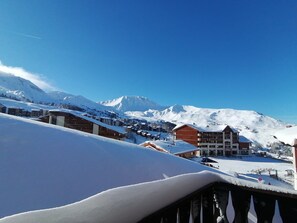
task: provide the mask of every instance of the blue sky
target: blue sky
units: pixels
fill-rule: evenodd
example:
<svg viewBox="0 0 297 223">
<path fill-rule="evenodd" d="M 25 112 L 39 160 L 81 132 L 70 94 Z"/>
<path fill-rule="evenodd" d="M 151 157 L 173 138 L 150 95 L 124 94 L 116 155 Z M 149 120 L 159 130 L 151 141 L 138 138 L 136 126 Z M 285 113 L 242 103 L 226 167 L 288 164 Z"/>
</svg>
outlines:
<svg viewBox="0 0 297 223">
<path fill-rule="evenodd" d="M 297 93 L 296 89 L 297 77 L 297 1 L 261 0 L 196 0 L 190 1 L 126 0 L 0 0 L 0 59 L 3 64 L 12 67 L 20 67 L 41 77 L 56 88 L 77 95 L 82 95 L 95 101 L 108 100 L 124 95 L 138 95 L 147 97 L 156 102 L 163 105 L 181 104 L 207 108 L 228 108 L 254 110 L 288 122 L 297 123 Z"/>
</svg>

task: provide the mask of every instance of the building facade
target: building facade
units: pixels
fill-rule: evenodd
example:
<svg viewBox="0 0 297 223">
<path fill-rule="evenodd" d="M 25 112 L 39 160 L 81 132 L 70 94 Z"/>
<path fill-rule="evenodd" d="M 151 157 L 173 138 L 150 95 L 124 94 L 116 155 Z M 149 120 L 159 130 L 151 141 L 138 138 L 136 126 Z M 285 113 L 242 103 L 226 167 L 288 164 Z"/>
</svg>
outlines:
<svg viewBox="0 0 297 223">
<path fill-rule="evenodd" d="M 240 155 L 249 155 L 249 148 L 245 148 L 244 153 L 242 149 L 241 151 L 239 140 L 239 133 L 234 129 L 227 125 L 219 125 L 211 127 L 201 128 L 194 125 L 185 124 L 185 125 L 178 126 L 173 129 L 173 134 L 174 132 L 175 139 L 180 139 L 200 148 L 201 154 L 199 155 L 206 156 L 219 156 Z"/>
<path fill-rule="evenodd" d="M 40 121 L 60 126 L 68 128 L 74 129 L 85 132 L 110 138 L 121 140 L 125 137 L 125 131 L 123 128 L 115 126 L 110 126 L 97 120 L 92 119 L 88 117 L 76 114 L 70 112 L 60 111 L 50 111 L 48 115 L 41 118 L 40 117 Z"/>
</svg>

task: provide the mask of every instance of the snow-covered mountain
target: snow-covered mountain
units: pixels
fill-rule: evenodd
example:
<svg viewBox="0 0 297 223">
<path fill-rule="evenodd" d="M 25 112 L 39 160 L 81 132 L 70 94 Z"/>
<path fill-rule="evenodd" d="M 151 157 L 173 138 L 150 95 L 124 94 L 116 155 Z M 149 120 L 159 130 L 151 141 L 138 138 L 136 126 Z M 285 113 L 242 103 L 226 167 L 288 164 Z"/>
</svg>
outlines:
<svg viewBox="0 0 297 223">
<path fill-rule="evenodd" d="M 41 102 L 58 106 L 63 106 L 70 109 L 80 109 L 84 111 L 101 114 L 107 111 L 116 111 L 123 114 L 128 117 L 141 119 L 145 119 L 149 121 L 168 121 L 176 124 L 180 124 L 184 123 L 193 124 L 193 123 L 202 128 L 208 126 L 223 124 L 227 124 L 238 130 L 240 134 L 251 140 L 257 145 L 265 147 L 278 140 L 273 137 L 275 132 L 286 128 L 286 124 L 280 121 L 256 112 L 252 111 L 229 109 L 208 109 L 191 106 L 176 105 L 168 107 L 162 106 L 152 101 L 145 97 L 135 96 L 124 96 L 113 100 L 96 103 L 82 96 L 77 96 L 62 92 L 56 92 L 46 93 L 31 82 L 22 78 L 6 73 L 0 72 L 0 96 L 8 97 L 22 101 L 29 101 L 37 103 Z"/>
<path fill-rule="evenodd" d="M 112 100 L 101 102 L 98 103 L 106 106 L 111 107 L 112 107 L 119 111 L 123 112 L 130 111 L 145 111 L 150 109 L 157 110 L 164 109 L 164 106 L 162 106 L 152 101 L 145 97 L 137 96 L 123 96 Z"/>
<path fill-rule="evenodd" d="M 240 134 L 253 141 L 258 146 L 266 147 L 277 140 L 273 136 L 276 131 L 286 128 L 286 124 L 281 121 L 275 119 L 253 111 L 229 109 L 213 109 L 199 108 L 192 106 L 175 105 L 162 110 L 148 110 L 143 112 L 139 111 L 131 111 L 125 112 L 126 116 L 153 121 L 162 120 L 172 122 L 176 124 L 193 124 L 204 129 L 207 126 L 214 126 L 222 124 L 227 124 L 238 130 Z"/>
<path fill-rule="evenodd" d="M 0 96 L 26 102 L 42 103 L 51 104 L 57 106 L 67 106 L 79 109 L 86 110 L 104 111 L 113 109 L 110 107 L 106 107 L 102 105 L 92 101 L 82 96 L 77 96 L 63 92 L 58 92 L 58 91 L 46 93 L 41 89 L 30 81 L 13 75 L 8 73 L 0 72 Z"/>
<path fill-rule="evenodd" d="M 61 104 L 72 105 L 85 109 L 91 109 L 102 110 L 102 111 L 106 110 L 110 110 L 112 108 L 107 108 L 107 107 L 92 101 L 84 97 L 79 95 L 77 96 L 67 93 L 58 91 L 52 91 L 54 92 L 49 92 L 48 94 L 51 98 L 54 103 L 55 101 L 55 104 Z"/>
<path fill-rule="evenodd" d="M 295 126 L 293 127 L 287 128 L 283 130 L 281 130 L 275 133 L 275 135 L 277 138 L 278 139 L 282 142 L 289 145 L 293 145 L 292 146 L 296 144 L 297 134 L 297 126 Z"/>
<path fill-rule="evenodd" d="M 45 102 L 49 102 L 50 101 L 50 97 L 42 90 L 34 84 L 31 82 L 27 80 L 20 77 L 18 77 L 8 73 L 0 72 L 0 95 L 23 101 Z"/>
</svg>

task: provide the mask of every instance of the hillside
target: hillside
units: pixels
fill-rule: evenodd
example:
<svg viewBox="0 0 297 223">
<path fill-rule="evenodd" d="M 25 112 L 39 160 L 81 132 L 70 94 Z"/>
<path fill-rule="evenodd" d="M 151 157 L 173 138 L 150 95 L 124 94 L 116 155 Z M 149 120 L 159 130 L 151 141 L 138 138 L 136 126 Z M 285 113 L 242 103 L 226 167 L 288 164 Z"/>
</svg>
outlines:
<svg viewBox="0 0 297 223">
<path fill-rule="evenodd" d="M 292 127 L 288 128 L 287 128 L 283 130 L 278 131 L 273 135 L 283 143 L 290 145 L 292 145 L 292 146 L 296 144 L 297 136 L 297 126 Z"/>
<path fill-rule="evenodd" d="M 60 92 L 52 92 L 46 93 L 29 81 L 19 77 L 14 76 L 10 74 L 1 72 L 0 75 L 0 96 L 2 96 L 26 102 L 35 102 L 34 108 L 39 103 L 55 106 L 52 108 L 62 107 L 64 108 L 78 110 L 99 116 L 109 116 L 134 119 L 143 119 L 151 122 L 166 121 L 176 124 L 184 124 L 182 123 L 194 124 L 200 127 L 212 126 L 222 124 L 230 125 L 238 130 L 240 134 L 253 141 L 256 147 L 268 147 L 274 142 L 279 141 L 273 137 L 275 132 L 286 128 L 287 124 L 283 122 L 253 111 L 229 109 L 215 109 L 199 108 L 192 106 L 177 105 L 166 107 L 158 104 L 145 97 L 137 96 L 124 96 L 113 100 L 97 103 L 90 100 L 82 96 L 76 96 L 68 93 Z M 24 103 L 20 102 L 21 106 L 30 107 Z M 4 105 L 7 103 L 4 100 Z"/>
<path fill-rule="evenodd" d="M 45 92 L 37 86 L 28 80 L 13 75 L 8 73 L 0 72 L 0 96 L 3 97 L 13 99 L 22 102 L 31 102 L 37 104 L 43 104 L 52 105 L 56 107 L 61 107 L 86 111 L 96 113 L 104 112 L 108 110 L 113 110 L 113 108 L 104 106 L 90 100 L 82 96 L 78 96 L 63 92 L 54 91 L 52 92 Z M 29 106 L 22 103 L 20 103 L 22 108 Z"/>
<path fill-rule="evenodd" d="M 133 111 L 125 112 L 127 116 L 140 119 L 142 118 L 151 121 L 162 120 L 172 122 L 176 124 L 194 124 L 205 129 L 206 126 L 213 126 L 221 124 L 227 124 L 237 129 L 241 135 L 242 135 L 253 141 L 257 146 L 266 147 L 277 140 L 272 135 L 277 131 L 286 128 L 286 124 L 281 121 L 277 120 L 254 111 L 227 109 L 208 109 L 191 106 L 174 105 L 163 110 L 149 110 L 144 112 L 136 111 L 138 112 Z"/>
<path fill-rule="evenodd" d="M 8 73 L 0 72 L 0 95 L 11 98 L 23 101 L 40 102 L 48 102 L 50 101 L 50 97 L 42 90 L 31 82 L 27 80 L 20 77 L 17 77 Z"/>
</svg>

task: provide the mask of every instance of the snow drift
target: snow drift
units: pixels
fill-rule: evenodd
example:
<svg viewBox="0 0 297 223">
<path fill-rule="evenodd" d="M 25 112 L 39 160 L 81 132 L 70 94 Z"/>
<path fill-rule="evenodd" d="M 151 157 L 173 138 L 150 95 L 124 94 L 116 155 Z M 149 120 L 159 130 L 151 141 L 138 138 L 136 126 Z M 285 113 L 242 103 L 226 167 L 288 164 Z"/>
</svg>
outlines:
<svg viewBox="0 0 297 223">
<path fill-rule="evenodd" d="M 0 217 L 33 210 L 55 207 L 72 203 L 86 198 L 103 191 L 121 186 L 157 180 L 186 173 L 192 173 L 211 169 L 201 165 L 167 154 L 154 151 L 128 143 L 105 138 L 49 124 L 41 123 L 3 114 L 0 114 L 0 176 L 1 180 L 0 189 Z"/>
<path fill-rule="evenodd" d="M 179 199 L 180 199 L 202 187 L 214 182 L 220 181 L 222 182 L 226 181 L 220 177 L 220 176 L 204 170 L 202 173 L 183 175 L 163 180 L 152 182 L 117 188 L 106 191 L 84 200 L 73 204 L 62 207 L 45 210 L 24 213 L 1 219 L 0 223 L 31 223 L 35 222 L 50 223 L 73 223 L 86 222 L 90 223 L 107 222 L 117 222 L 128 223 L 141 221 L 141 219 Z"/>
</svg>

